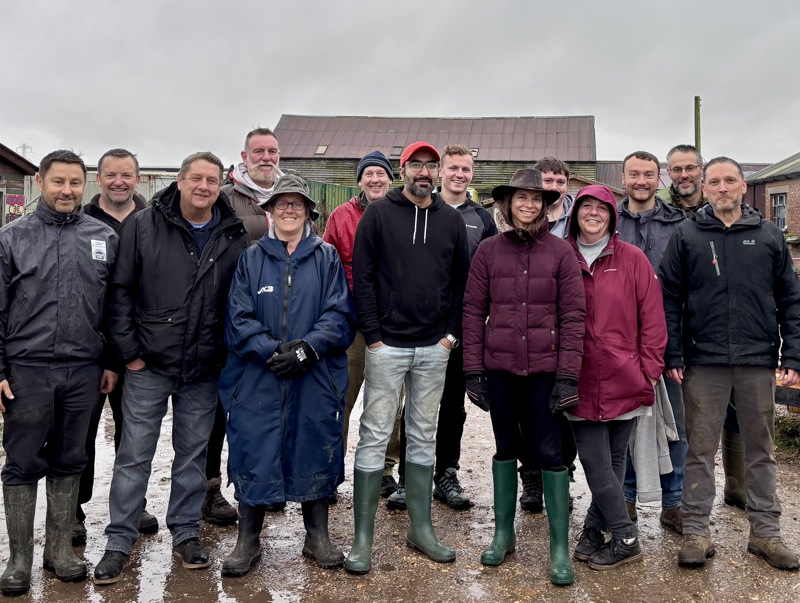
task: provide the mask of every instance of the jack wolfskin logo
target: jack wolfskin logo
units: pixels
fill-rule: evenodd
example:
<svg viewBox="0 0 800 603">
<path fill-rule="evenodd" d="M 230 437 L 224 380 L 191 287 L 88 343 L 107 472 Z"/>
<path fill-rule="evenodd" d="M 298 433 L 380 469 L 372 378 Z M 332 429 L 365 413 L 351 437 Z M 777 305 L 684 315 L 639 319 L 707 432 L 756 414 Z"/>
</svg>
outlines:
<svg viewBox="0 0 800 603">
<path fill-rule="evenodd" d="M 752 239 L 748 240 L 743 240 L 743 245 L 754 246 L 756 245 L 756 240 Z"/>
<path fill-rule="evenodd" d="M 273 286 L 262 286 L 257 292 L 258 296 L 259 295 L 263 293 L 269 293 L 273 292 Z"/>
</svg>

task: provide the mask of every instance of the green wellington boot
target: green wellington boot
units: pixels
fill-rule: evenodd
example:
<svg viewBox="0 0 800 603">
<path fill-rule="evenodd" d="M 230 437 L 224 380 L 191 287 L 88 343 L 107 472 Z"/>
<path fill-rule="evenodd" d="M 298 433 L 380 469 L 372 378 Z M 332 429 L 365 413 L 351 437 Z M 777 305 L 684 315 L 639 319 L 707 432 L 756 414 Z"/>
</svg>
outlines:
<svg viewBox="0 0 800 603">
<path fill-rule="evenodd" d="M 434 467 L 418 465 L 413 463 L 406 462 L 405 470 L 406 497 L 410 523 L 407 538 L 407 545 L 411 548 L 422 552 L 432 560 L 439 563 L 451 562 L 455 560 L 455 550 L 440 543 L 434 532 L 431 521 L 431 510 Z"/>
<path fill-rule="evenodd" d="M 724 503 L 745 510 L 747 499 L 745 483 L 745 470 L 744 447 L 740 433 L 723 430 L 721 444 L 721 453 L 725 475 L 724 494 Z"/>
<path fill-rule="evenodd" d="M 481 554 L 481 561 L 484 565 L 495 566 L 502 564 L 506 556 L 515 551 L 515 540 L 514 524 L 516 505 L 517 483 L 517 459 L 498 461 L 493 459 L 492 465 L 494 498 L 495 533 L 491 545 Z"/>
<path fill-rule="evenodd" d="M 8 564 L 0 580 L 0 591 L 3 595 L 12 596 L 24 594 L 29 590 L 31 581 L 31 573 L 33 558 L 33 531 L 37 491 L 37 483 L 27 485 L 3 486 L 3 493 L 10 554 Z"/>
<path fill-rule="evenodd" d="M 72 546 L 72 527 L 77 507 L 77 502 L 79 491 L 80 475 L 60 479 L 46 478 L 47 509 L 46 522 L 46 539 L 43 560 L 44 569 L 54 572 L 60 581 L 69 582 L 84 580 L 87 576 L 87 564 L 74 554 Z"/>
<path fill-rule="evenodd" d="M 355 537 L 350 551 L 345 562 L 345 568 L 347 572 L 355 574 L 367 574 L 371 569 L 371 552 L 373 543 L 375 518 L 379 499 L 383 470 L 379 469 L 368 473 L 355 468 L 354 473 L 354 487 L 353 500 Z"/>
<path fill-rule="evenodd" d="M 558 585 L 571 585 L 574 580 L 573 568 L 571 563 L 568 542 L 569 520 L 569 472 L 565 469 L 557 472 L 542 471 L 545 503 L 550 532 L 551 583 Z"/>
</svg>

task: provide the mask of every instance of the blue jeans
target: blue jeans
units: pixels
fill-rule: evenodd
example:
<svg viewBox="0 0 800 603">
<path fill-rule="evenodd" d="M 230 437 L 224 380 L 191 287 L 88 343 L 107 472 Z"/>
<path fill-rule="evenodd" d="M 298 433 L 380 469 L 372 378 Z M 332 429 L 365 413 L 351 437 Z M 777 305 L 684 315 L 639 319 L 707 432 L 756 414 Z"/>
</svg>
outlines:
<svg viewBox="0 0 800 603">
<path fill-rule="evenodd" d="M 688 447 L 685 424 L 685 408 L 681 386 L 671 379 L 665 377 L 665 384 L 672 408 L 679 437 L 678 441 L 668 441 L 668 447 L 670 459 L 673 469 L 671 473 L 660 475 L 662 494 L 662 509 L 672 509 L 680 507 L 685 471 L 685 464 Z M 636 476 L 630 453 L 628 453 L 626 475 L 623 487 L 627 503 L 635 503 L 637 495 Z"/>
<path fill-rule="evenodd" d="M 393 347 L 385 344 L 375 349 L 366 349 L 365 370 L 364 407 L 359 430 L 359 441 L 355 455 L 355 468 L 367 472 L 383 470 L 386 450 L 398 412 L 401 388 L 404 382 L 406 386 L 405 415 L 407 444 L 406 451 L 406 462 L 424 466 L 433 466 L 435 459 L 435 441 L 438 412 L 443 390 L 448 360 L 450 351 L 437 342 L 430 346 L 406 348 Z"/>
<path fill-rule="evenodd" d="M 217 403 L 217 380 L 185 382 L 177 378 L 159 375 L 146 367 L 139 371 L 127 371 L 122 404 L 124 418 L 122 439 L 116 456 L 109 497 L 110 522 L 105 532 L 108 537 L 106 549 L 130 554 L 139 534 L 138 529 L 154 455 L 160 434 L 162 420 L 168 410 L 168 397 L 172 397 L 173 420 L 172 439 L 174 453 L 167 524 L 172 534 L 173 546 L 199 536 L 199 521 L 207 486 L 205 471 L 206 452 Z"/>
</svg>

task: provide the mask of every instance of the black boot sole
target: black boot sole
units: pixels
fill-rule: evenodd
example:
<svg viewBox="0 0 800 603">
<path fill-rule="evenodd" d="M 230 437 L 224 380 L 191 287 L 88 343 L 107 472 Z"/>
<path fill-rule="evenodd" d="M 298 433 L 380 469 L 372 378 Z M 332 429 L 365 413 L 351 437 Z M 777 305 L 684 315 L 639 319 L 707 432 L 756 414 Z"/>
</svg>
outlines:
<svg viewBox="0 0 800 603">
<path fill-rule="evenodd" d="M 343 566 L 345 563 L 345 558 L 343 554 L 341 554 L 341 558 L 331 561 L 323 561 L 316 556 L 310 549 L 304 547 L 302 551 L 302 555 L 307 558 L 316 562 L 319 567 L 325 569 L 332 569 Z"/>
<path fill-rule="evenodd" d="M 64 576 L 59 575 L 56 570 L 54 565 L 48 560 L 43 560 L 43 570 L 54 573 L 59 580 L 63 582 L 75 582 L 85 580 L 88 576 L 88 568 L 84 566 L 83 570 Z"/>
</svg>

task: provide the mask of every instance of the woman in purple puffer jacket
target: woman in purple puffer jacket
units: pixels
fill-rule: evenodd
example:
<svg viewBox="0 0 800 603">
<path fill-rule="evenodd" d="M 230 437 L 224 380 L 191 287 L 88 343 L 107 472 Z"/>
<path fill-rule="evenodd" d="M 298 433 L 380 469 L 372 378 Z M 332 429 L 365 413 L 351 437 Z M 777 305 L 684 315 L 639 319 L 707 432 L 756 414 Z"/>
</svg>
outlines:
<svg viewBox="0 0 800 603">
<path fill-rule="evenodd" d="M 517 489 L 517 460 L 532 438 L 542 475 L 550 529 L 551 581 L 555 584 L 572 584 L 573 575 L 568 546 L 568 472 L 561 459 L 561 410 L 577 403 L 577 383 L 580 370 L 584 331 L 585 300 L 578 259 L 568 242 L 549 234 L 546 207 L 559 199 L 559 192 L 544 190 L 540 171 L 524 168 L 516 172 L 509 185 L 493 189 L 498 210 L 510 229 L 481 243 L 474 256 L 465 293 L 463 322 L 464 364 L 469 398 L 484 410 L 490 410 L 496 446 L 493 464 L 495 515 L 495 535 L 490 547 L 482 553 L 481 563 L 498 566 L 515 547 L 514 521 Z M 523 442 L 522 433 L 536 436 Z"/>
</svg>

